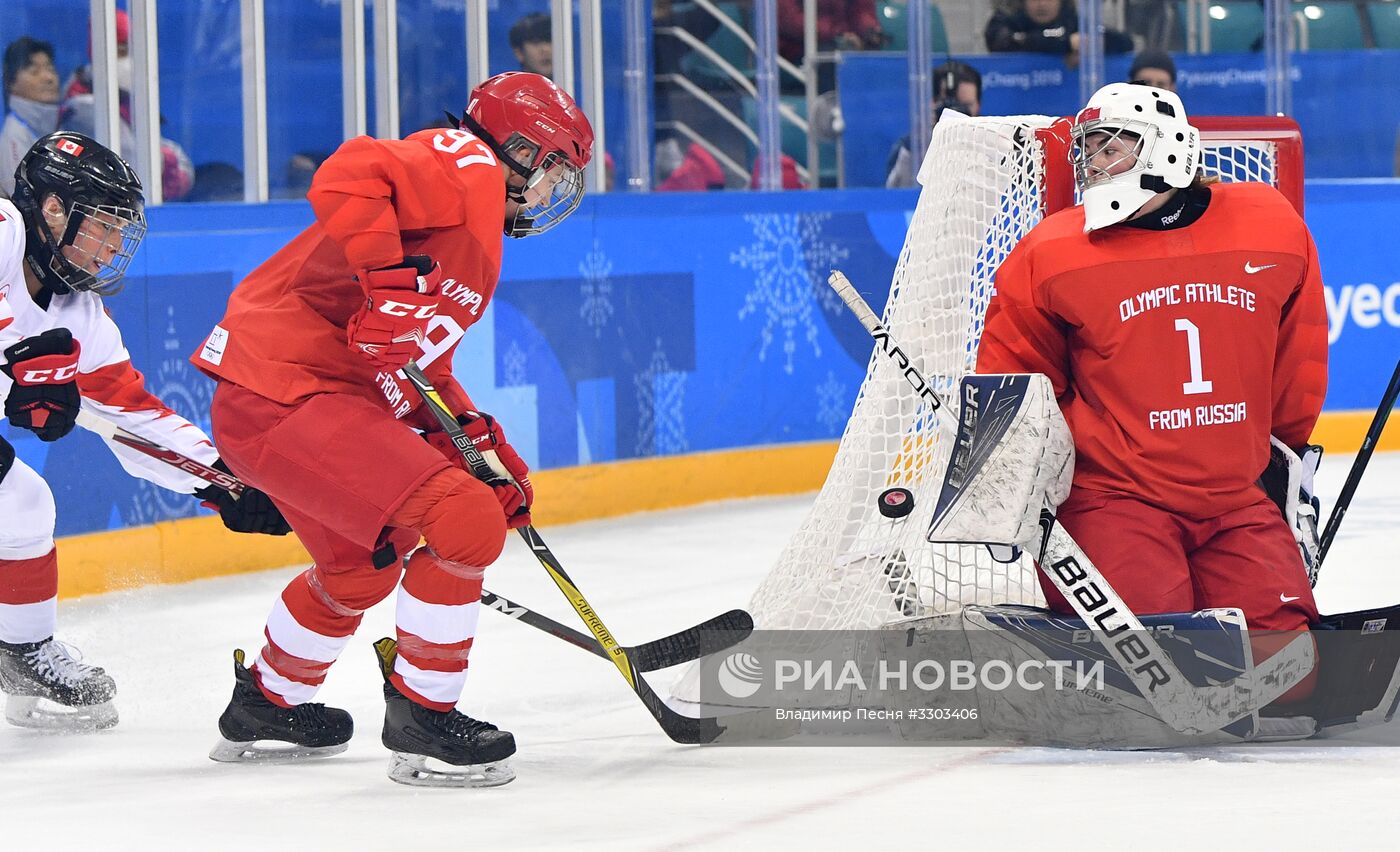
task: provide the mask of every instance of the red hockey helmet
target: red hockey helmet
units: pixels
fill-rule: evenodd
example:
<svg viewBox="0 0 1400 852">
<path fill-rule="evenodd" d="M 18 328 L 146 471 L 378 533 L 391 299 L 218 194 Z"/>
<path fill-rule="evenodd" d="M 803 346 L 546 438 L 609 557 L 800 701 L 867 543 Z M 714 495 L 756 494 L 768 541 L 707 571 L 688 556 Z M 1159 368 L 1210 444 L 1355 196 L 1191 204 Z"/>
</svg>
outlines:
<svg viewBox="0 0 1400 852">
<path fill-rule="evenodd" d="M 591 160 L 594 135 L 589 121 L 570 96 L 544 76 L 523 72 L 506 72 L 490 78 L 474 88 L 460 123 L 484 140 L 508 166 L 525 180 L 524 187 L 508 187 L 509 197 L 520 205 L 517 213 L 505 226 L 505 234 L 517 238 L 542 233 L 560 222 L 576 209 L 584 193 L 583 170 Z M 552 187 L 542 194 L 538 190 L 548 180 L 553 180 Z M 521 148 L 528 150 L 524 163 L 516 158 Z"/>
</svg>

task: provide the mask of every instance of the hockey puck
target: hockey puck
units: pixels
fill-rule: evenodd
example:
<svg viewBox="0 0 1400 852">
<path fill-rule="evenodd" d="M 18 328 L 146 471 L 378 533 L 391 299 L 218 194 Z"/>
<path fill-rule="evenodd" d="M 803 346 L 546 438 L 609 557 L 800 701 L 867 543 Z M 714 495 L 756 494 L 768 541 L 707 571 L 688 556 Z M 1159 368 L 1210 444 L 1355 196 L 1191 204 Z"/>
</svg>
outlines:
<svg viewBox="0 0 1400 852">
<path fill-rule="evenodd" d="M 895 487 L 885 490 L 878 499 L 878 507 L 881 514 L 886 518 L 897 519 L 907 517 L 914 509 L 914 499 L 911 491 L 901 487 Z"/>
</svg>

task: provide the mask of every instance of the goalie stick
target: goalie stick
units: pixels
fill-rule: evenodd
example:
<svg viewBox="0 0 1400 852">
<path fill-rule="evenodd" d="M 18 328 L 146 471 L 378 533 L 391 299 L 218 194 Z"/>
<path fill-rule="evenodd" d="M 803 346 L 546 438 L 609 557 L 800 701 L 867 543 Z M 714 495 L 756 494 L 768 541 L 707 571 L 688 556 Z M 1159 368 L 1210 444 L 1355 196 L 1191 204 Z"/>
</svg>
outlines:
<svg viewBox="0 0 1400 852">
<path fill-rule="evenodd" d="M 1400 395 L 1400 360 L 1397 365 L 1353 463 L 1347 478 L 1330 515 L 1320 540 L 1316 568 L 1313 580 L 1314 587 L 1331 544 L 1345 515 L 1362 476 L 1375 449 L 1391 411 Z"/>
<path fill-rule="evenodd" d="M 1038 561 L 1046 575 L 1165 723 L 1185 734 L 1200 734 L 1215 731 L 1263 707 L 1289 689 L 1313 668 L 1315 654 L 1311 636 L 1302 634 L 1251 672 L 1224 683 L 1201 686 L 1192 685 L 1070 536 L 1056 521 L 1054 513 L 1046 506 L 1040 512 L 1041 537 Z M 827 281 L 935 415 L 935 421 L 946 436 L 954 427 L 945 416 L 939 416 L 945 402 L 903 351 L 844 274 L 834 269 Z"/>
<path fill-rule="evenodd" d="M 774 738 L 795 734 L 795 726 L 778 724 L 770 710 L 754 710 L 717 717 L 688 717 L 668 707 L 640 675 L 638 664 L 616 640 L 533 526 L 525 525 L 516 530 L 593 635 L 597 643 L 666 734 L 674 741 L 689 744 Z M 451 438 L 475 475 L 488 484 L 503 480 L 475 447 L 430 381 L 416 363 L 411 362 L 401 370 L 421 396 L 432 415 Z"/>
<path fill-rule="evenodd" d="M 751 616 L 744 610 L 734 609 L 685 630 L 650 642 L 624 649 L 640 671 L 653 671 L 689 662 L 738 644 L 751 634 L 754 626 Z M 191 474 L 235 495 L 241 494 L 246 486 L 236 477 L 140 437 L 85 409 L 80 409 L 76 419 L 78 425 L 108 440 L 136 450 Z M 557 622 L 516 602 L 483 589 L 482 605 L 607 659 L 611 659 L 593 638 Z"/>
</svg>

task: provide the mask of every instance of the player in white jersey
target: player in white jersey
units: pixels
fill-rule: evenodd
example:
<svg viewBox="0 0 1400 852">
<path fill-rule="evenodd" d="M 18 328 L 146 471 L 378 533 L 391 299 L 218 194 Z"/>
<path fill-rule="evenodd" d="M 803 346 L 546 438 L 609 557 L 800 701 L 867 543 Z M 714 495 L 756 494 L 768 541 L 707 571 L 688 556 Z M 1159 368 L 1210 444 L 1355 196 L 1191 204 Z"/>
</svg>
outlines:
<svg viewBox="0 0 1400 852">
<path fill-rule="evenodd" d="M 15 426 L 32 431 L 43 441 L 56 441 L 71 431 L 80 405 L 118 424 L 121 428 L 225 470 L 208 437 L 146 390 L 142 376 L 133 367 L 117 327 L 103 308 L 101 297 L 118 291 L 126 268 L 145 234 L 142 187 L 136 175 L 121 158 L 85 135 L 60 131 L 37 141 L 18 166 L 13 201 L 0 197 L 0 385 L 5 417 Z M 15 725 L 70 730 L 106 728 L 116 724 L 113 680 L 101 669 L 83 662 L 55 638 L 58 564 L 54 538 L 56 503 L 41 475 L 15 456 L 14 447 L 0 436 L 0 688 L 9 695 L 6 716 Z M 285 534 L 290 529 L 266 495 L 251 489 L 237 499 L 178 469 L 113 443 L 110 447 L 127 472 L 177 492 L 192 494 L 219 510 L 226 525 L 235 531 Z"/>
</svg>

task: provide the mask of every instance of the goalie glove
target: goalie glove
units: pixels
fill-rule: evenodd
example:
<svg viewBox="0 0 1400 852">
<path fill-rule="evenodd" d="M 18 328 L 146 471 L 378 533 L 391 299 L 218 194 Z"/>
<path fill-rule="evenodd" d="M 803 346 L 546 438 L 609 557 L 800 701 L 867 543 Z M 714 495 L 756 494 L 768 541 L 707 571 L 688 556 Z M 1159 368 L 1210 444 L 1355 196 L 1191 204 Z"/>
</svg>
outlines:
<svg viewBox="0 0 1400 852">
<path fill-rule="evenodd" d="M 1315 584 L 1318 571 L 1320 502 L 1314 492 L 1314 478 L 1320 462 L 1323 448 L 1317 445 L 1305 445 L 1296 452 L 1271 435 L 1270 459 L 1268 466 L 1259 479 L 1259 483 L 1269 497 L 1278 507 L 1284 519 L 1292 530 L 1311 584 Z"/>
</svg>

